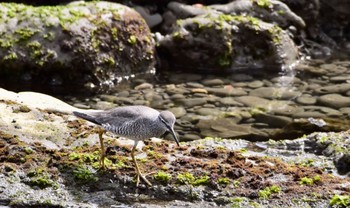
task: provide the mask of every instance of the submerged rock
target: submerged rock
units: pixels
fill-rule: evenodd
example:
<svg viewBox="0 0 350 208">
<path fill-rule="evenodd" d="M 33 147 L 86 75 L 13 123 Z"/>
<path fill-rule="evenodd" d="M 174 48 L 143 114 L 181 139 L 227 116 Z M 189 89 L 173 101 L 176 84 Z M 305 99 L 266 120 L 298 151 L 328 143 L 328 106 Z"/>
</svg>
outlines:
<svg viewBox="0 0 350 208">
<path fill-rule="evenodd" d="M 23 79 L 35 83 L 36 81 L 46 84 L 61 84 L 65 85 L 93 83 L 96 85 L 109 86 L 116 82 L 122 77 L 137 73 L 144 73 L 154 68 L 154 45 L 149 28 L 140 15 L 134 10 L 119 4 L 100 1 L 96 2 L 85 2 L 79 1 L 67 5 L 34 7 L 21 4 L 5 3 L 0 3 L 0 74 L 16 80 Z"/>
</svg>

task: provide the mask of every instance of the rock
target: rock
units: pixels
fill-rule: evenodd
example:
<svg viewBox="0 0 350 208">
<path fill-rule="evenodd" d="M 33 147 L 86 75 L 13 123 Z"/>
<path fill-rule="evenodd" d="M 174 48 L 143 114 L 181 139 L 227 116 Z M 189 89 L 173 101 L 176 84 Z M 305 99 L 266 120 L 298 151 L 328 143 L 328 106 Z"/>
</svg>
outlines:
<svg viewBox="0 0 350 208">
<path fill-rule="evenodd" d="M 299 97 L 297 97 L 296 102 L 302 105 L 312 105 L 316 104 L 317 100 L 316 98 L 310 95 L 303 95 Z"/>
<path fill-rule="evenodd" d="M 223 115 L 223 112 L 217 109 L 213 108 L 200 108 L 194 112 L 197 113 L 195 114 L 206 116 L 213 116 L 217 117 L 221 115 L 222 113 Z"/>
<path fill-rule="evenodd" d="M 326 95 L 325 95 L 318 97 L 317 101 L 322 105 L 323 105 L 337 109 L 345 107 L 350 107 L 350 98 L 348 97 L 343 96 L 338 94 L 328 94 Z"/>
<path fill-rule="evenodd" d="M 183 99 L 178 101 L 187 108 L 191 108 L 195 106 L 205 105 L 203 104 L 207 103 L 206 99 L 204 98 L 190 98 L 188 99 Z"/>
<path fill-rule="evenodd" d="M 142 83 L 142 84 L 135 86 L 135 88 L 133 89 L 138 90 L 153 89 L 153 85 L 149 83 Z"/>
<path fill-rule="evenodd" d="M 322 87 L 316 88 L 315 91 L 320 94 L 325 94 L 338 93 L 340 93 L 338 94 L 343 93 L 350 90 L 350 83 L 345 83 L 347 84 L 341 84 L 333 85 Z"/>
<path fill-rule="evenodd" d="M 266 99 L 254 96 L 243 96 L 239 97 L 236 97 L 235 100 L 240 103 L 244 104 L 245 106 L 252 107 L 266 108 L 269 105 L 270 101 Z"/>
<path fill-rule="evenodd" d="M 176 118 L 180 118 L 186 114 L 186 112 L 185 108 L 181 107 L 172 107 L 174 108 L 170 108 L 169 111 L 170 111 L 174 114 Z"/>
<path fill-rule="evenodd" d="M 202 80 L 202 84 L 206 86 L 220 86 L 224 84 L 224 82 L 220 79 L 215 78 L 213 79 L 208 79 Z"/>
<path fill-rule="evenodd" d="M 260 87 L 262 88 L 255 89 L 251 91 L 250 91 L 249 95 L 251 96 L 255 96 L 264 98 L 273 99 L 292 99 L 299 96 L 298 95 L 301 93 L 295 91 L 291 91 L 291 90 L 287 88 L 265 87 Z"/>
<path fill-rule="evenodd" d="M 243 104 L 236 101 L 235 102 L 235 98 L 231 97 L 223 97 L 225 98 L 218 99 L 218 101 L 220 104 L 220 106 L 237 106 L 242 107 L 243 105 Z"/>
<path fill-rule="evenodd" d="M 255 117 L 256 121 L 266 123 L 270 126 L 268 127 L 277 128 L 283 128 L 289 124 L 293 123 L 292 122 L 292 120 L 290 117 L 282 116 L 278 116 L 270 114 L 262 113 L 258 113 L 254 115 L 254 119 Z"/>
<path fill-rule="evenodd" d="M 262 81 L 256 80 L 257 81 L 253 81 L 248 84 L 248 87 L 252 88 L 256 89 L 254 88 L 259 88 L 264 86 L 264 83 Z"/>
<path fill-rule="evenodd" d="M 245 68 L 260 66 L 269 66 L 270 69 L 278 69 L 278 72 L 282 66 L 289 65 L 295 62 L 298 56 L 298 50 L 294 43 L 287 33 L 282 28 L 271 23 L 266 22 L 260 17 L 274 17 L 270 22 L 282 21 L 281 23 L 286 19 L 285 15 L 271 15 L 270 9 L 265 8 L 261 8 L 252 2 L 240 1 L 237 5 L 236 2 L 223 5 L 212 6 L 198 9 L 190 6 L 175 2 L 168 3 L 168 8 L 181 20 L 173 24 L 171 34 L 169 34 L 159 41 L 159 49 L 166 53 L 169 57 L 164 57 L 165 61 L 174 67 L 178 66 L 178 63 L 186 63 L 186 68 L 196 71 L 227 71 L 238 68 Z M 288 17 L 299 24 L 304 22 L 302 19 L 290 11 L 288 7 L 279 1 L 274 1 L 274 5 L 284 11 L 289 14 Z M 236 12 L 230 12 L 237 10 L 245 14 L 254 13 L 255 7 L 259 8 L 257 13 L 261 12 L 265 15 L 257 14 L 255 17 L 242 15 L 232 15 Z M 192 9 L 199 12 L 192 12 Z M 240 7 L 241 3 L 245 7 Z M 183 68 L 181 65 L 177 68 Z"/>
<path fill-rule="evenodd" d="M 137 73 L 145 73 L 154 67 L 155 61 L 153 53 L 154 47 L 150 30 L 140 15 L 134 10 L 120 4 L 101 1 L 97 2 L 86 2 L 80 1 L 65 5 L 36 7 L 21 4 L 5 3 L 0 3 L 0 30 L 1 36 L 0 43 L 0 73 L 18 80 L 24 74 L 30 75 L 33 83 L 49 84 L 56 77 L 60 77 L 62 84 L 71 86 L 73 84 L 82 85 L 93 82 L 100 90 L 104 87 L 109 88 L 122 77 Z"/>
<path fill-rule="evenodd" d="M 218 118 L 220 119 L 210 120 L 201 120 L 197 123 L 196 127 L 200 129 L 200 134 L 205 137 L 207 136 L 211 137 L 228 138 L 249 138 L 251 139 L 257 137 L 261 138 L 262 137 L 267 136 L 265 135 L 260 133 L 253 128 L 248 125 L 238 125 L 232 120 L 228 118 Z"/>
<path fill-rule="evenodd" d="M 247 95 L 247 93 L 244 89 L 240 88 L 229 87 L 217 88 L 207 88 L 209 87 L 205 88 L 208 92 L 208 93 L 216 95 L 221 97 L 234 96 L 238 96 Z"/>
</svg>

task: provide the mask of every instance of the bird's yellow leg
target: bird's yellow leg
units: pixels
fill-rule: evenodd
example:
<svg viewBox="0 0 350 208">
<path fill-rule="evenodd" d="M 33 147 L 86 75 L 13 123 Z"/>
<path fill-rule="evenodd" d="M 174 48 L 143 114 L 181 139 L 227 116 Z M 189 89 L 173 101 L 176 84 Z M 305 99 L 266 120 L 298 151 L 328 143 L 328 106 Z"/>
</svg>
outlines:
<svg viewBox="0 0 350 208">
<path fill-rule="evenodd" d="M 144 175 L 142 175 L 142 174 L 137 163 L 136 159 L 134 155 L 134 153 L 136 149 L 136 147 L 138 143 L 138 141 L 135 141 L 133 148 L 131 152 L 131 156 L 133 161 L 134 162 L 137 174 L 136 182 L 136 186 L 138 186 L 140 181 L 140 177 L 148 186 L 152 186 L 152 184 L 146 179 Z"/>
<path fill-rule="evenodd" d="M 104 132 L 104 130 L 100 128 L 99 131 L 99 138 L 101 150 L 100 151 L 100 158 L 99 162 L 100 168 L 104 170 L 105 169 L 106 169 L 104 161 L 105 161 L 105 151 L 104 147 L 103 138 L 102 136 Z"/>
</svg>

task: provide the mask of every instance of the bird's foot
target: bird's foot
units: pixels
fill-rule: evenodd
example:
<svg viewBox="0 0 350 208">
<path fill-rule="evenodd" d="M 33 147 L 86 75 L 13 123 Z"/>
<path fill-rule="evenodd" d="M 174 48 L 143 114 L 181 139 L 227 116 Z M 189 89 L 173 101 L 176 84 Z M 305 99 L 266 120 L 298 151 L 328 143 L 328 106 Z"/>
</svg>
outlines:
<svg viewBox="0 0 350 208">
<path fill-rule="evenodd" d="M 142 173 L 137 173 L 136 180 L 136 187 L 138 187 L 140 181 L 140 177 L 148 186 L 152 186 L 152 184 L 146 179 L 145 175 L 140 174 Z"/>
</svg>

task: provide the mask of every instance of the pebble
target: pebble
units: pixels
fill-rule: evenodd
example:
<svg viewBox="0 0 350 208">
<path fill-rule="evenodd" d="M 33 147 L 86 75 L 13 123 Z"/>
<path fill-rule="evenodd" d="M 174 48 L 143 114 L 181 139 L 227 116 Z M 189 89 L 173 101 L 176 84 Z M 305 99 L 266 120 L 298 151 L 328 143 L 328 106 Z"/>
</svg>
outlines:
<svg viewBox="0 0 350 208">
<path fill-rule="evenodd" d="M 238 96 L 247 95 L 248 93 L 244 90 L 241 88 L 236 88 L 230 87 L 232 88 L 205 88 L 208 92 L 209 93 L 222 97 L 233 96 Z"/>
<path fill-rule="evenodd" d="M 190 98 L 188 99 L 183 99 L 179 101 L 179 102 L 187 108 L 190 108 L 195 106 L 199 106 L 207 103 L 207 100 L 204 98 Z"/>
<path fill-rule="evenodd" d="M 153 89 L 153 85 L 149 83 L 142 83 L 142 84 L 135 86 L 135 88 L 133 89 L 138 90 Z"/>
<path fill-rule="evenodd" d="M 184 107 L 172 107 L 174 108 L 170 108 L 169 111 L 170 111 L 174 114 L 176 118 L 180 118 L 186 114 L 186 111 Z"/>
<path fill-rule="evenodd" d="M 255 89 L 251 91 L 250 91 L 249 95 L 254 96 L 270 99 L 291 99 L 297 97 L 300 93 L 295 91 L 291 91 L 290 89 L 285 88 L 267 87 L 260 87 L 262 88 Z"/>
<path fill-rule="evenodd" d="M 350 107 L 350 97 L 346 97 L 338 94 L 328 94 L 326 95 L 321 96 L 316 100 L 322 105 L 323 105 L 337 109 L 345 107 Z"/>
<path fill-rule="evenodd" d="M 314 105 L 317 101 L 318 100 L 314 97 L 310 95 L 303 95 L 301 96 L 296 98 L 296 102 L 302 105 Z"/>
<path fill-rule="evenodd" d="M 206 79 L 201 82 L 201 83 L 206 86 L 219 86 L 224 84 L 224 82 L 220 79 Z"/>
<path fill-rule="evenodd" d="M 346 92 L 350 90 L 350 83 L 345 83 L 347 84 L 340 84 L 327 86 L 318 88 L 319 89 L 315 89 L 316 92 L 320 94 L 324 94 L 337 93 L 342 93 Z"/>
</svg>

